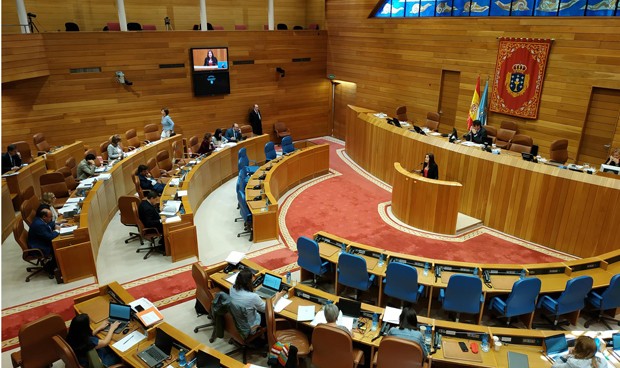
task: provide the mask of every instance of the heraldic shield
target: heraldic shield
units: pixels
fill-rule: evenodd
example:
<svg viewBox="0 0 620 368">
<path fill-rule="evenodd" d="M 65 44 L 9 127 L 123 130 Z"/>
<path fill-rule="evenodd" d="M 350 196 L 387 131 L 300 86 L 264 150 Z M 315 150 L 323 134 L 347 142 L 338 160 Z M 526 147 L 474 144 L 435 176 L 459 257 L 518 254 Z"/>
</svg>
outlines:
<svg viewBox="0 0 620 368">
<path fill-rule="evenodd" d="M 505 83 L 508 93 L 515 97 L 522 95 L 529 87 L 530 76 L 526 73 L 527 69 L 527 66 L 522 64 L 514 64 L 512 67 L 512 72 L 506 74 Z"/>
</svg>

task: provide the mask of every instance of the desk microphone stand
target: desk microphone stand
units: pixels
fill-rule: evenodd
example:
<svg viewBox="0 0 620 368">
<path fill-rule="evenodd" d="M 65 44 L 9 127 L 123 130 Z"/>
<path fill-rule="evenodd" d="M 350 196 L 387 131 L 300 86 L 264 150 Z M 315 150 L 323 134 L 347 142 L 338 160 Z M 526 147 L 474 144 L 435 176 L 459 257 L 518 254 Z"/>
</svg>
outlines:
<svg viewBox="0 0 620 368">
<path fill-rule="evenodd" d="M 166 31 L 170 31 L 173 30 L 172 25 L 171 27 L 170 19 L 169 17 L 165 17 L 164 19 L 165 23 L 165 27 Z"/>
</svg>

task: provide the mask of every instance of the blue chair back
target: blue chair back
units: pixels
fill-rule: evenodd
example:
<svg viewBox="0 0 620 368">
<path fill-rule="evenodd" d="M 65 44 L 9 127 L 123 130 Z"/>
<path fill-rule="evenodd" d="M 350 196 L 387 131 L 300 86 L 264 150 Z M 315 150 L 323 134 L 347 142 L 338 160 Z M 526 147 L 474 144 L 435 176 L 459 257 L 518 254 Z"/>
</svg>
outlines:
<svg viewBox="0 0 620 368">
<path fill-rule="evenodd" d="M 572 312 L 583 309 L 585 305 L 585 299 L 587 295 L 592 289 L 593 281 L 592 277 L 588 276 L 580 276 L 568 281 L 564 290 L 557 300 L 557 310 L 554 314 L 559 315 Z"/>
<path fill-rule="evenodd" d="M 240 156 L 238 159 L 238 169 L 240 172 L 242 168 L 249 166 L 249 159 L 246 157 L 248 156 Z M 244 147 L 243 149 L 245 149 Z"/>
<path fill-rule="evenodd" d="M 236 187 L 236 191 L 244 191 L 248 181 L 249 181 L 249 177 L 247 174 L 247 167 L 243 167 L 239 169 L 237 182 Z"/>
<path fill-rule="evenodd" d="M 264 150 L 267 162 L 268 161 L 275 159 L 277 156 L 274 143 L 270 141 L 265 144 Z"/>
<path fill-rule="evenodd" d="M 509 317 L 521 315 L 533 312 L 536 306 L 536 300 L 540 292 L 541 287 L 541 283 L 540 279 L 534 277 L 517 280 L 513 285 L 512 290 L 506 301 L 505 317 Z"/>
<path fill-rule="evenodd" d="M 247 221 L 251 221 L 252 216 L 246 201 L 245 196 L 243 191 L 239 190 L 238 192 L 237 190 L 237 196 L 240 212 L 241 217 L 247 222 Z"/>
<path fill-rule="evenodd" d="M 477 276 L 462 274 L 455 274 L 450 277 L 445 293 L 445 298 L 443 302 L 443 307 L 445 310 L 464 313 L 474 314 L 479 313 L 480 309 L 482 292 L 482 282 Z"/>
<path fill-rule="evenodd" d="M 606 289 L 601 295 L 602 299 L 601 310 L 607 310 L 616 308 L 620 308 L 620 273 L 611 278 L 609 286 Z"/>
<path fill-rule="evenodd" d="M 384 293 L 389 296 L 402 300 L 414 303 L 418 300 L 418 274 L 416 268 L 407 264 L 396 262 L 389 262 L 386 272 L 386 282 L 384 288 Z"/>
<path fill-rule="evenodd" d="M 239 149 L 238 154 L 238 158 L 242 158 L 243 157 L 249 160 L 249 159 L 247 155 L 247 151 L 245 147 L 243 147 Z"/>
<path fill-rule="evenodd" d="M 281 142 L 282 151 L 284 154 L 292 152 L 295 150 L 292 140 L 293 139 L 289 136 L 287 136 L 283 138 Z"/>
<path fill-rule="evenodd" d="M 369 276 L 367 270 L 367 265 L 365 259 L 360 256 L 347 253 L 343 253 L 339 255 L 338 264 L 338 283 L 350 287 L 360 290 L 369 290 Z"/>
<path fill-rule="evenodd" d="M 322 273 L 322 264 L 323 262 L 320 257 L 319 247 L 317 242 L 307 237 L 303 236 L 298 238 L 297 242 L 298 260 L 297 262 L 300 267 L 314 274 L 319 275 Z"/>
</svg>

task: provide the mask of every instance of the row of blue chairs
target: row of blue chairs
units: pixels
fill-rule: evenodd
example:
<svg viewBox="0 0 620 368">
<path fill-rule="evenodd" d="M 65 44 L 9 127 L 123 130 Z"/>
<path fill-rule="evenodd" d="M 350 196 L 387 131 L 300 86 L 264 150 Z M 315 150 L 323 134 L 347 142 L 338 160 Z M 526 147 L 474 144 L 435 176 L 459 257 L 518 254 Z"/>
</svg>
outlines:
<svg viewBox="0 0 620 368">
<path fill-rule="evenodd" d="M 568 281 L 564 291 L 556 297 L 545 295 L 538 299 L 541 288 L 541 280 L 534 277 L 523 278 L 515 282 L 510 293 L 506 296 L 497 296 L 491 299 L 487 308 L 506 320 L 506 324 L 510 326 L 511 318 L 532 313 L 537 309 L 544 309 L 554 317 L 550 327 L 557 328 L 560 323 L 560 316 L 584 309 L 586 300 L 596 309 L 596 316 L 586 322 L 585 327 L 596 321 L 604 323 L 609 328 L 607 321 L 619 322 L 604 315 L 604 311 L 620 307 L 620 274 L 613 276 L 608 287 L 602 291 L 592 290 L 593 280 L 591 276 L 580 276 Z M 461 313 L 478 314 L 484 302 L 481 279 L 477 276 L 465 274 L 454 274 L 450 278 L 446 288 L 440 290 L 439 299 L 445 311 L 456 313 L 457 322 Z M 383 290 L 386 295 L 400 300 L 415 304 L 424 292 L 424 285 L 418 284 L 418 275 L 415 267 L 400 262 L 390 262 L 387 267 Z M 362 291 L 368 291 L 375 280 L 375 276 L 368 273 L 365 259 L 357 254 L 341 253 L 338 260 L 338 283 Z M 298 266 L 314 275 L 313 283 L 316 284 L 316 277 L 326 274 L 329 269 L 329 262 L 322 261 L 317 242 L 307 237 L 302 236 L 297 240 L 298 258 Z"/>
<path fill-rule="evenodd" d="M 272 160 L 276 159 L 277 155 L 274 143 L 270 141 L 265 144 L 264 151 L 266 158 L 267 163 Z M 281 142 L 282 153 L 287 154 L 295 151 L 294 145 L 291 136 L 285 136 Z"/>
</svg>

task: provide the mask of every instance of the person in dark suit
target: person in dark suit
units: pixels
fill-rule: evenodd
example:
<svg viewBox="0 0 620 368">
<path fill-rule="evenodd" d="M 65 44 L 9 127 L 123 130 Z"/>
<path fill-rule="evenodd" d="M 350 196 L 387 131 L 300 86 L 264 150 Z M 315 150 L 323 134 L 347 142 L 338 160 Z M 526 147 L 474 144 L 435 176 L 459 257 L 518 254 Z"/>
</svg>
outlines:
<svg viewBox="0 0 620 368">
<path fill-rule="evenodd" d="M 236 142 L 240 142 L 242 139 L 242 135 L 241 130 L 238 124 L 234 122 L 231 128 L 226 129 L 225 136 L 228 141 Z"/>
<path fill-rule="evenodd" d="M 261 135 L 263 134 L 262 127 L 262 117 L 259 108 L 258 104 L 254 104 L 254 109 L 250 112 L 249 116 L 249 120 L 251 127 L 252 125 L 253 134 L 256 135 Z"/>
<path fill-rule="evenodd" d="M 140 188 L 148 190 L 157 192 L 160 196 L 166 186 L 160 182 L 158 182 L 149 175 L 148 166 L 144 165 L 139 165 L 136 174 L 138 176 L 140 183 Z"/>
<path fill-rule="evenodd" d="M 486 131 L 479 120 L 474 120 L 471 128 L 469 132 L 468 133 L 464 135 L 464 137 L 467 141 L 471 141 L 475 143 L 482 144 L 484 143 L 484 139 L 488 136 Z"/>
<path fill-rule="evenodd" d="M 14 144 L 10 144 L 7 148 L 7 152 L 2 155 L 2 161 L 1 166 L 2 174 L 20 167 L 22 163 L 21 158 Z"/>
<path fill-rule="evenodd" d="M 424 163 L 422 168 L 421 173 L 424 177 L 438 180 L 438 166 L 435 161 L 433 153 L 428 153 L 425 157 Z"/>
<path fill-rule="evenodd" d="M 160 195 L 155 191 L 150 191 L 146 196 L 144 200 L 140 204 L 138 208 L 138 214 L 140 219 L 145 227 L 146 228 L 154 228 L 158 231 L 161 236 L 159 240 L 159 246 L 164 246 L 163 233 L 163 225 L 159 213 L 159 209 Z"/>
<path fill-rule="evenodd" d="M 207 56 L 204 61 L 204 66 L 218 66 L 218 62 L 217 58 L 213 55 L 213 51 L 212 50 L 208 50 Z"/>
<path fill-rule="evenodd" d="M 53 223 L 53 216 L 51 210 L 48 208 L 40 208 L 29 229 L 28 238 L 28 246 L 32 249 L 40 249 L 45 256 L 51 256 L 51 260 L 44 264 L 44 270 L 53 277 L 56 267 L 56 263 L 52 244 L 52 240 L 58 236 L 60 227 Z"/>
</svg>

